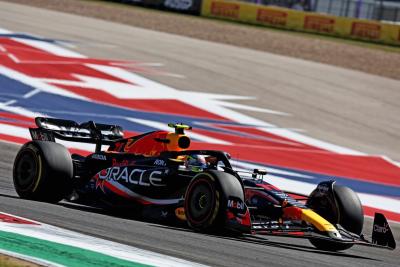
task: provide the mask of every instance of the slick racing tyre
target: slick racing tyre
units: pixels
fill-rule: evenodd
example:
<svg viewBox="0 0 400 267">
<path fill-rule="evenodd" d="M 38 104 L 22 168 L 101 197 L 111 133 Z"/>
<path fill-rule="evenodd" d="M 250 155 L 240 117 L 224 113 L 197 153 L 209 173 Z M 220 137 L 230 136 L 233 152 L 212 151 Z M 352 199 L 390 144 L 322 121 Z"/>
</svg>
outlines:
<svg viewBox="0 0 400 267">
<path fill-rule="evenodd" d="M 221 223 L 219 214 L 221 209 L 221 191 L 216 181 L 215 177 L 208 173 L 201 173 L 193 178 L 187 189 L 185 196 L 185 213 L 189 226 L 194 229 L 199 231 L 217 228 Z"/>
<path fill-rule="evenodd" d="M 53 142 L 37 141 L 31 141 L 22 146 L 18 153 L 14 162 L 13 175 L 14 186 L 17 193 L 21 198 L 47 202 L 55 203 L 61 200 L 71 192 L 71 179 L 73 175 L 73 166 L 70 154 L 64 146 Z"/>
<path fill-rule="evenodd" d="M 363 209 L 360 201 L 356 193 L 348 187 L 333 184 L 333 199 L 312 199 L 313 194 L 311 194 L 311 199 L 308 201 L 312 203 L 311 208 L 334 225 L 339 224 L 345 229 L 358 235 L 361 234 L 364 221 Z M 346 244 L 329 241 L 313 239 L 309 241 L 316 247 L 322 250 L 335 251 L 345 250 L 351 248 L 354 244 Z"/>
<path fill-rule="evenodd" d="M 218 171 L 209 171 L 200 173 L 195 176 L 190 183 L 186 191 L 184 206 L 186 218 L 189 226 L 195 230 L 200 231 L 225 231 L 226 214 L 228 197 L 232 196 L 242 200 L 244 204 L 244 194 L 242 186 L 236 177 L 230 174 Z"/>
</svg>

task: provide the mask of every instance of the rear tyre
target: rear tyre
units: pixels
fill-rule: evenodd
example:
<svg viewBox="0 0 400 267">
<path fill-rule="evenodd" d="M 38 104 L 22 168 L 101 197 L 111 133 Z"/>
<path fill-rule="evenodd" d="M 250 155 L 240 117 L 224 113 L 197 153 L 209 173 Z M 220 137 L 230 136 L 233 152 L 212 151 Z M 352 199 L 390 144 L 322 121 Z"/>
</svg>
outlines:
<svg viewBox="0 0 400 267">
<path fill-rule="evenodd" d="M 364 216 L 361 203 L 356 193 L 348 187 L 334 184 L 333 189 L 334 197 L 336 201 L 325 199 L 311 199 L 311 208 L 334 225 L 339 224 L 345 229 L 358 235 L 361 234 L 364 221 Z M 329 241 L 310 239 L 310 242 L 316 247 L 321 250 L 336 251 L 345 250 L 351 248 L 354 244 L 346 244 Z"/>
<path fill-rule="evenodd" d="M 71 179 L 73 175 L 73 167 L 71 157 L 67 149 L 63 146 L 57 143 L 41 141 L 32 141 L 25 144 L 19 151 L 14 162 L 13 175 L 14 186 L 17 193 L 21 198 L 47 202 L 55 203 L 61 200 L 71 192 Z"/>
</svg>

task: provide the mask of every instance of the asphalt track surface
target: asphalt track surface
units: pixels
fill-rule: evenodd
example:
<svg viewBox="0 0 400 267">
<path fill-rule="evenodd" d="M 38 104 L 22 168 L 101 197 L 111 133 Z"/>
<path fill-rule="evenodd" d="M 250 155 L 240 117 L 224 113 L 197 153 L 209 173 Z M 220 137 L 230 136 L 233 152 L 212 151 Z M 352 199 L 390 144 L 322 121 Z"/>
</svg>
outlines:
<svg viewBox="0 0 400 267">
<path fill-rule="evenodd" d="M 252 104 L 291 113 L 296 116 L 285 117 L 250 113 L 254 116 L 284 127 L 303 128 L 313 137 L 320 137 L 331 142 L 372 153 L 385 154 L 399 160 L 400 156 L 395 145 L 400 133 L 399 115 L 400 83 L 397 81 L 338 68 L 229 46 L 216 44 L 80 17 L 0 2 L 0 26 L 10 30 L 33 33 L 48 37 L 80 41 L 82 45 L 76 50 L 91 57 L 138 60 L 146 62 L 165 62 L 167 71 L 185 75 L 185 79 L 160 76 L 150 78 L 179 89 L 252 95 L 259 99 Z M 55 205 L 18 199 L 12 185 L 12 164 L 19 145 L 0 143 L 0 210 L 6 212 L 84 233 L 154 251 L 214 266 L 396 266 L 400 263 L 399 249 L 390 251 L 361 247 L 355 247 L 343 253 L 333 253 L 316 250 L 305 240 L 282 238 L 252 238 L 243 240 L 195 233 L 190 230 L 124 218 L 87 208 L 62 203 Z M 397 240 L 400 229 L 397 224 L 394 229 Z"/>
</svg>

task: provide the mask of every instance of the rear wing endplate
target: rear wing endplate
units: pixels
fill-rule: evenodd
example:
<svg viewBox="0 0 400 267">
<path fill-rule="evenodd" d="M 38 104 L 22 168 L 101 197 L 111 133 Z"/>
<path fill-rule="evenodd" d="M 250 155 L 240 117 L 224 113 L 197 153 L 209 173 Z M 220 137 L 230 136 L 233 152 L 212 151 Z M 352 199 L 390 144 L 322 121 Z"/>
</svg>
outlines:
<svg viewBox="0 0 400 267">
<path fill-rule="evenodd" d="M 96 144 L 96 152 L 101 151 L 101 145 L 109 145 L 122 138 L 123 138 L 123 130 L 121 126 L 114 125 L 100 124 L 90 121 L 79 124 L 77 122 L 70 120 L 56 119 L 52 118 L 36 117 L 35 122 L 38 128 L 29 128 L 32 140 L 53 141 L 54 143 L 56 138 L 62 140 L 75 142 L 90 143 Z"/>
</svg>

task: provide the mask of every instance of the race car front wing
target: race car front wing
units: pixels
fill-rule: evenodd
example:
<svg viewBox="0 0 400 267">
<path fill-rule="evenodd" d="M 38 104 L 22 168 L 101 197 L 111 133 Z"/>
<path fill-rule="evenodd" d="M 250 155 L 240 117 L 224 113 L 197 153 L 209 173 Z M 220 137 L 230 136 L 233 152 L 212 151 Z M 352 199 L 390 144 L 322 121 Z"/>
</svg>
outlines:
<svg viewBox="0 0 400 267">
<path fill-rule="evenodd" d="M 396 243 L 389 225 L 383 214 L 375 213 L 372 232 L 372 236 L 370 240 L 363 234 L 359 235 L 349 232 L 339 225 L 335 225 L 341 236 L 336 237 L 332 237 L 325 234 L 325 233 L 316 231 L 312 226 L 301 227 L 297 227 L 290 223 L 290 221 L 277 222 L 263 221 L 252 222 L 252 233 L 258 235 L 267 235 L 287 237 L 311 239 L 316 239 L 330 241 L 339 243 L 359 245 L 379 248 L 393 250 L 396 248 Z"/>
</svg>

